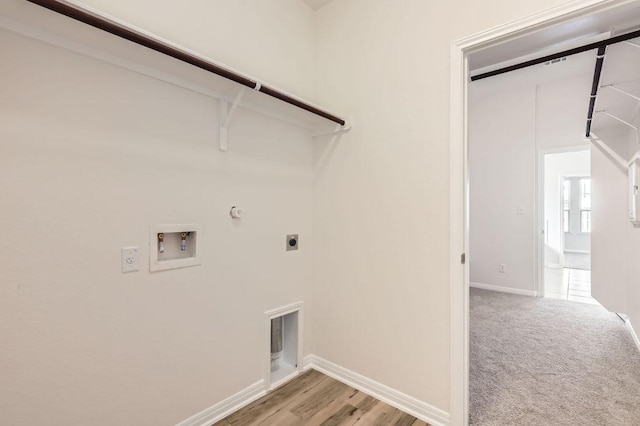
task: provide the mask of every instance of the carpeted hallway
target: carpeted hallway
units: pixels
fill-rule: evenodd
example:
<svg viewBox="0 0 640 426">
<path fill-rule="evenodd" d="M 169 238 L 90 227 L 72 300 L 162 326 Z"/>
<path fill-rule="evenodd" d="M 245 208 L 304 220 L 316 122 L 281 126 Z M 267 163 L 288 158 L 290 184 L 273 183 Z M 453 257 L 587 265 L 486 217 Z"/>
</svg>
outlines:
<svg viewBox="0 0 640 426">
<path fill-rule="evenodd" d="M 506 294 L 472 288 L 470 295 L 470 425 L 552 425 L 556 426 L 605 425 L 625 426 L 640 425 L 640 355 L 624 323 L 614 314 L 599 306 L 564 301 Z"/>
</svg>

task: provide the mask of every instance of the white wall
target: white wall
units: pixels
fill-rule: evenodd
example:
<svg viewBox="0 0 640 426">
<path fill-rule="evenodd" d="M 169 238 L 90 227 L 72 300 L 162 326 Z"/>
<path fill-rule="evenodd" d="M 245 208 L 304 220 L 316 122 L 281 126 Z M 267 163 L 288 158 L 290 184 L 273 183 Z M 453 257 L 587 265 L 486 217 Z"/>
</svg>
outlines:
<svg viewBox="0 0 640 426">
<path fill-rule="evenodd" d="M 593 66 L 593 54 L 574 55 L 558 65 L 532 67 L 472 83 L 469 96 L 469 148 L 470 210 L 470 282 L 530 292 L 536 291 L 536 272 L 537 228 L 536 219 L 537 157 L 539 150 L 584 144 L 584 127 L 586 122 L 585 99 L 590 90 L 590 73 Z M 506 264 L 506 273 L 499 272 L 499 264 Z M 518 206 L 524 206 L 524 214 L 518 214 Z"/>
<path fill-rule="evenodd" d="M 536 154 L 535 133 L 536 95 L 535 86 L 527 86 L 519 89 L 507 90 L 474 100 L 470 105 L 469 124 L 469 171 L 470 247 L 469 251 L 470 267 L 470 282 L 533 291 L 535 287 L 535 266 L 533 252 L 535 241 L 534 227 L 535 183 L 535 158 Z M 499 273 L 499 264 L 506 264 L 506 273 Z M 519 206 L 524 206 L 524 213 L 518 213 Z"/>
<path fill-rule="evenodd" d="M 558 266 L 562 259 L 562 240 L 565 236 L 563 230 L 561 199 L 562 177 L 570 175 L 590 175 L 590 150 L 585 151 L 553 153 L 546 154 L 544 158 L 544 205 L 546 225 L 545 266 Z M 590 243 L 586 245 L 586 250 L 590 250 Z"/>
<path fill-rule="evenodd" d="M 217 100 L 0 30 L 0 56 L 12 59 L 0 61 L 0 197 L 4 239 L 0 243 L 2 274 L 0 289 L 0 424 L 171 425 L 185 419 L 262 379 L 265 310 L 300 300 L 306 302 L 305 355 L 311 351 L 312 144 L 307 131 L 240 108 L 229 134 L 231 148 L 224 154 L 217 149 Z M 285 33 L 298 44 L 292 52 L 284 46 L 263 46 L 259 58 L 243 50 L 233 54 L 257 62 L 246 71 L 261 73 L 260 59 L 279 64 L 283 81 L 290 75 L 292 87 L 311 86 L 312 78 L 302 81 L 295 64 L 300 62 L 310 70 L 310 56 L 298 56 L 299 50 L 312 49 L 308 34 L 313 25 L 305 5 L 298 13 L 290 1 L 269 2 L 273 7 L 254 1 L 264 20 L 251 34 L 278 38 Z M 149 225 L 167 223 L 201 223 L 202 266 L 148 273 Z M 188 21 L 203 15 L 204 3 L 176 21 L 176 34 L 183 30 L 181 41 L 197 40 L 215 45 L 235 44 L 231 38 L 204 40 L 203 34 L 186 32 Z M 142 255 L 142 271 L 126 274 L 120 273 L 120 247 L 138 245 Z M 300 251 L 285 252 L 285 234 L 300 233 Z M 233 223 L 228 213 L 232 204 L 246 208 L 246 218 Z M 279 20 L 277 12 L 284 7 L 297 18 L 295 25 Z M 121 2 L 121 11 L 142 7 L 142 2 Z M 241 22 L 240 11 L 221 10 Z M 236 2 L 217 2 L 218 6 L 231 8 Z M 215 17 L 216 5 L 209 5 L 208 14 Z"/>
<path fill-rule="evenodd" d="M 449 66 L 451 41 L 561 3 L 547 0 L 538 2 L 493 0 L 486 2 L 461 1 L 431 2 L 412 0 L 391 3 L 383 0 L 338 0 L 318 10 L 317 98 L 323 105 L 353 114 L 355 127 L 337 143 L 318 141 L 315 146 L 314 221 L 314 353 L 442 409 L 449 410 Z"/>
<path fill-rule="evenodd" d="M 556 65 L 546 66 L 541 70 L 542 78 L 553 80 L 548 81 L 544 80 L 537 86 L 536 95 L 536 144 L 538 149 L 553 148 L 588 144 L 585 135 L 588 98 L 592 85 L 594 56 L 593 52 L 586 52 L 582 54 L 567 58 L 567 61 Z M 566 65 L 573 68 L 565 71 L 557 68 Z M 560 73 L 566 71 L 566 75 Z M 555 74 L 558 78 L 554 79 Z"/>
<path fill-rule="evenodd" d="M 640 259 L 640 226 L 634 226 L 628 220 L 626 223 L 626 232 L 628 240 L 627 266 L 628 276 L 626 290 L 626 312 L 629 316 L 629 320 L 636 334 L 640 337 L 640 280 L 637 278 L 640 277 L 640 262 L 637 261 Z M 640 155 L 640 146 L 637 133 L 632 131 L 628 130 L 626 139 L 628 147 L 628 159 L 630 160 L 635 156 Z M 628 207 L 628 203 L 624 207 Z"/>
<path fill-rule="evenodd" d="M 120 19 L 238 70 L 301 97 L 311 99 L 314 94 L 314 71 L 315 49 L 314 12 L 300 0 L 279 0 L 273 1 L 247 0 L 241 1 L 219 0 L 193 0 L 188 2 L 147 0 L 76 0 L 80 3 Z"/>
<path fill-rule="evenodd" d="M 592 208 L 592 241 L 593 245 L 592 260 L 592 291 L 595 298 L 609 310 L 627 314 L 636 333 L 640 332 L 640 284 L 638 280 L 640 270 L 638 259 L 640 255 L 640 227 L 634 226 L 628 219 L 627 211 L 628 205 L 628 196 L 627 163 L 640 151 L 634 131 L 624 128 L 599 130 L 597 135 L 598 139 L 594 145 L 592 163 L 592 192 L 601 187 L 607 187 L 602 197 Z"/>
<path fill-rule="evenodd" d="M 221 155 L 215 146 L 216 106 L 209 99 L 56 50 L 35 46 L 16 52 L 21 43 L 2 37 L 2 76 L 2 174 L 3 222 L 8 223 L 0 250 L 3 261 L 1 338 L 9 350 L 2 350 L 1 410 L 8 423 L 70 424 L 80 418 L 87 424 L 172 424 L 230 395 L 260 378 L 258 350 L 262 334 L 261 313 L 265 308 L 303 298 L 314 325 L 311 347 L 314 353 L 443 409 L 449 409 L 449 120 L 449 57 L 451 41 L 562 3 L 558 0 L 473 2 L 466 0 L 438 3 L 409 0 L 394 5 L 382 0 L 340 0 L 323 7 L 314 18 L 299 0 L 237 2 L 225 0 L 189 3 L 174 2 L 86 0 L 88 4 L 299 95 L 312 97 L 328 108 L 353 114 L 357 126 L 338 143 L 315 141 L 313 187 L 313 239 L 304 240 L 311 231 L 311 160 L 307 135 L 279 122 L 241 111 L 245 125 L 237 128 L 233 151 Z M 160 273 L 119 273 L 119 248 L 126 244 L 146 245 L 149 223 L 184 221 L 202 223 L 211 240 L 205 242 L 203 267 Z M 281 252 L 282 234 L 294 229 L 302 234 L 301 249 L 294 258 Z M 231 202 L 245 205 L 248 215 L 244 226 L 233 227 L 226 216 Z M 313 246 L 313 305 L 309 304 L 311 267 L 308 248 Z"/>
<path fill-rule="evenodd" d="M 628 238 L 632 227 L 627 218 L 627 174 L 626 167 L 613 160 L 601 144 L 595 142 L 592 146 L 591 155 L 591 172 L 593 201 L 592 206 L 592 233 L 591 237 L 592 247 L 591 251 L 592 271 L 592 296 L 600 303 L 610 311 L 628 313 L 627 298 L 629 269 L 628 262 L 629 257 Z M 620 145 L 618 150 L 625 158 L 626 143 L 608 138 L 607 146 Z"/>
</svg>

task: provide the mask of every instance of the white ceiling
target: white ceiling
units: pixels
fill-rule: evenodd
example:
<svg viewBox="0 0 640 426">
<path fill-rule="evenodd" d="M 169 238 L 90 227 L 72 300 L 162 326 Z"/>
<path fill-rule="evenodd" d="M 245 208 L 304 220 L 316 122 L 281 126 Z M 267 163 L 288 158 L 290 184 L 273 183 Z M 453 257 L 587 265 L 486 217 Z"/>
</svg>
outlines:
<svg viewBox="0 0 640 426">
<path fill-rule="evenodd" d="M 614 35 L 622 34 L 640 28 L 640 5 L 629 6 L 556 26 L 527 36 L 473 53 L 468 58 L 472 75 L 586 44 Z M 595 111 L 591 126 L 592 136 L 596 136 L 606 143 L 636 138 L 636 132 L 630 125 L 640 127 L 640 38 L 629 41 L 639 47 L 623 42 L 608 46 L 606 53 L 596 100 Z M 541 64 L 471 83 L 471 96 L 482 96 L 487 92 L 521 85 L 542 84 L 551 80 L 569 80 L 580 78 L 589 81 L 589 87 L 584 87 L 584 93 L 574 94 L 584 99 L 584 126 L 586 126 L 591 87 L 596 61 L 596 50 L 567 57 L 563 62 L 551 65 Z M 621 149 L 626 149 L 626 143 L 621 143 Z"/>
<path fill-rule="evenodd" d="M 329 3 L 334 0 L 303 0 L 304 4 L 305 3 L 314 10 L 318 10 Z"/>
<path fill-rule="evenodd" d="M 635 7 L 630 5 L 603 12 L 599 14 L 581 18 L 524 36 L 514 40 L 473 53 L 469 55 L 469 66 L 471 71 L 476 70 L 546 50 L 556 47 L 556 51 L 566 50 L 565 43 L 573 41 L 575 45 L 583 45 L 578 40 L 611 31 L 615 34 L 627 32 L 631 29 L 637 29 L 640 25 L 640 6 L 636 3 Z"/>
<path fill-rule="evenodd" d="M 589 99 L 589 95 L 596 58 L 595 52 L 588 51 L 568 57 L 563 61 L 549 65 L 540 64 L 524 68 L 496 76 L 470 82 L 469 95 L 470 102 L 478 102 L 483 98 L 497 92 L 544 85 L 576 80 L 585 81 L 584 87 L 573 94 L 584 99 L 585 126 L 586 124 L 586 116 Z"/>
</svg>

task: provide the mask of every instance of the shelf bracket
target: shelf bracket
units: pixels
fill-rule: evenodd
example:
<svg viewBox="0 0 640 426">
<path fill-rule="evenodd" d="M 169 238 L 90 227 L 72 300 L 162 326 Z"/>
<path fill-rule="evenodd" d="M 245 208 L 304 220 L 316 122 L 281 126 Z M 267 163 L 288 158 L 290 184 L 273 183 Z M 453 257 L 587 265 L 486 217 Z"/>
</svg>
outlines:
<svg viewBox="0 0 640 426">
<path fill-rule="evenodd" d="M 640 135 L 639 133 L 640 129 L 632 124 L 618 117 L 603 110 L 599 111 L 595 111 L 595 113 L 601 113 L 606 115 L 629 127 L 634 130 L 635 134 L 636 142 L 636 144 L 640 144 Z M 634 113 L 634 117 L 637 113 L 637 110 L 635 115 Z"/>
<path fill-rule="evenodd" d="M 637 44 L 633 42 L 629 41 L 624 41 L 625 44 L 632 46 L 636 48 L 640 48 L 640 45 Z"/>
<path fill-rule="evenodd" d="M 228 147 L 228 128 L 234 116 L 238 106 L 245 92 L 245 89 L 241 89 L 236 96 L 230 108 L 229 107 L 229 103 L 227 99 L 220 99 L 220 118 L 219 141 L 219 147 L 221 151 L 226 151 Z"/>
<path fill-rule="evenodd" d="M 628 92 L 617 87 L 613 84 L 608 84 L 610 85 L 605 85 L 601 87 L 605 88 L 609 88 L 627 96 L 637 101 L 640 101 L 640 97 L 638 97 Z"/>
<path fill-rule="evenodd" d="M 622 171 L 626 173 L 628 166 L 628 161 L 620 156 L 616 151 L 611 148 L 602 140 L 594 133 L 592 131 L 590 138 L 591 142 L 599 148 L 603 154 L 604 154 Z"/>
<path fill-rule="evenodd" d="M 638 130 L 637 126 L 635 126 L 632 124 L 612 114 L 611 114 L 604 110 L 599 110 L 601 111 L 595 111 L 595 113 L 601 113 L 608 116 L 621 123 L 635 130 Z"/>
<path fill-rule="evenodd" d="M 321 137 L 331 135 L 338 135 L 347 132 L 352 129 L 353 121 L 352 117 L 349 117 L 345 119 L 345 123 L 346 124 L 342 125 L 337 124 L 334 130 L 313 135 L 313 138 Z"/>
</svg>

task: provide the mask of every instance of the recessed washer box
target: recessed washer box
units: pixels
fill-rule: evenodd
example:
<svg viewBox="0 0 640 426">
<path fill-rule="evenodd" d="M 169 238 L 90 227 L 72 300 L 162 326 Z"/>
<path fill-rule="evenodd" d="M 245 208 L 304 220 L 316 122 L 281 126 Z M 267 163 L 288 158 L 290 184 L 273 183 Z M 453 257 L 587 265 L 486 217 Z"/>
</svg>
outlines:
<svg viewBox="0 0 640 426">
<path fill-rule="evenodd" d="M 154 225 L 150 227 L 150 271 L 157 271 L 195 266 L 201 264 L 201 252 L 200 248 L 201 226 L 197 224 L 168 224 L 166 225 Z"/>
</svg>

